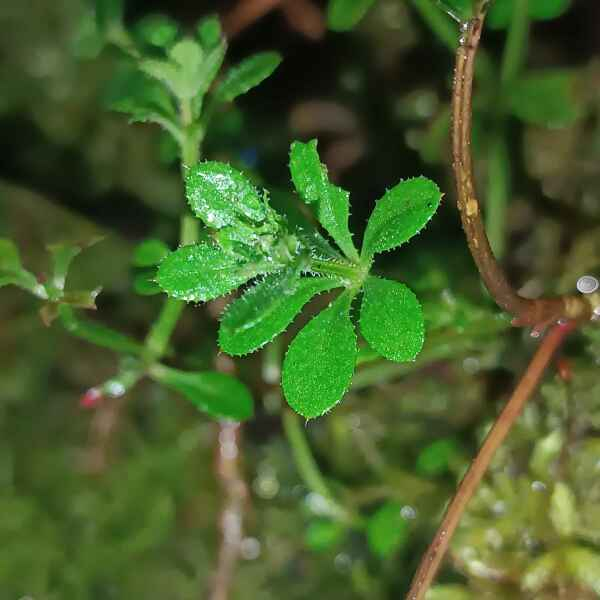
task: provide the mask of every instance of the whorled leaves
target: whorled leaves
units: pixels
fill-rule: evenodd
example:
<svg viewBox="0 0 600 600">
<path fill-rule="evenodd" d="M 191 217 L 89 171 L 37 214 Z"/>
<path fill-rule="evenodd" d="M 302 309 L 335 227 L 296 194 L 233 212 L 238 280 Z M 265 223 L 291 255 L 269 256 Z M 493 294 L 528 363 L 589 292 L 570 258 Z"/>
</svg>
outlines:
<svg viewBox="0 0 600 600">
<path fill-rule="evenodd" d="M 214 242 L 181 247 L 163 259 L 158 268 L 157 283 L 172 297 L 188 301 L 207 301 L 228 293 L 258 276 L 262 276 L 226 308 L 220 323 L 219 344 L 223 351 L 237 357 L 258 350 L 287 328 L 308 301 L 314 296 L 337 287 L 346 288 L 333 303 L 310 321 L 294 338 L 285 356 L 282 374 L 283 390 L 290 407 L 308 419 L 324 414 L 340 401 L 350 385 L 356 362 L 357 341 L 350 308 L 362 289 L 364 293 L 360 315 L 360 329 L 366 340 L 381 356 L 398 361 L 413 360 L 422 347 L 424 336 L 423 316 L 419 302 L 409 288 L 400 283 L 369 276 L 374 254 L 391 250 L 407 241 L 424 227 L 439 206 L 442 194 L 434 183 L 423 177 L 403 181 L 387 192 L 376 205 L 367 225 L 362 252 L 358 253 L 348 226 L 350 193 L 331 183 L 317 152 L 317 142 L 295 142 L 290 151 L 290 169 L 295 188 L 305 203 L 315 207 L 316 217 L 343 254 L 339 253 L 321 236 L 301 225 L 288 222 L 269 205 L 267 194 L 256 189 L 242 173 L 223 163 L 203 162 L 189 170 L 186 179 L 186 191 L 191 210 L 211 229 Z"/>
</svg>

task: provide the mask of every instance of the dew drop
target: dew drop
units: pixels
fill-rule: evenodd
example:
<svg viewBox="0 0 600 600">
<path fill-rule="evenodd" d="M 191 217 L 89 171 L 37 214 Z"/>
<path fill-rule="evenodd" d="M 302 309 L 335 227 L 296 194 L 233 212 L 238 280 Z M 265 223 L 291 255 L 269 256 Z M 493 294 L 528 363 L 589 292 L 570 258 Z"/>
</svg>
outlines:
<svg viewBox="0 0 600 600">
<path fill-rule="evenodd" d="M 597 291 L 600 287 L 600 283 L 596 277 L 589 275 L 584 275 L 578 279 L 576 286 L 579 292 L 585 294 L 591 294 Z"/>
<path fill-rule="evenodd" d="M 531 483 L 531 489 L 536 492 L 542 492 L 546 490 L 546 486 L 543 482 L 536 480 Z"/>
<path fill-rule="evenodd" d="M 261 551 L 261 545 L 258 539 L 252 537 L 248 537 L 243 539 L 240 545 L 240 554 L 244 560 L 253 560 L 257 559 L 260 555 Z"/>
</svg>

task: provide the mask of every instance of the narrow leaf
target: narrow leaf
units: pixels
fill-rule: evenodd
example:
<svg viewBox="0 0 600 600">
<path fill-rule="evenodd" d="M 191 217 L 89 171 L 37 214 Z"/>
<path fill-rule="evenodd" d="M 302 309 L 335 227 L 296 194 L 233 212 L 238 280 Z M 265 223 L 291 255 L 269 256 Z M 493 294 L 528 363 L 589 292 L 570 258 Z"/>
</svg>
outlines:
<svg viewBox="0 0 600 600">
<path fill-rule="evenodd" d="M 134 251 L 132 261 L 133 265 L 137 267 L 150 267 L 159 264 L 171 251 L 165 243 L 158 239 L 147 239 L 137 245 Z"/>
<path fill-rule="evenodd" d="M 102 33 L 107 33 L 114 29 L 122 27 L 123 16 L 124 12 L 123 0 L 95 0 L 94 4 L 95 10 L 96 20 L 98 27 Z"/>
<path fill-rule="evenodd" d="M 406 361 L 413 360 L 422 348 L 424 340 L 424 321 L 421 306 L 413 292 L 403 284 L 385 279 L 369 276 L 365 283 L 360 318 L 360 329 L 368 343 L 384 357 L 396 361 Z"/>
<path fill-rule="evenodd" d="M 184 38 L 173 46 L 169 52 L 169 57 L 185 71 L 189 71 L 190 73 L 194 73 L 199 69 L 204 57 L 203 51 L 200 45 L 194 40 L 190 38 Z"/>
<path fill-rule="evenodd" d="M 47 246 L 51 256 L 52 268 L 52 276 L 46 285 L 50 298 L 62 296 L 64 289 L 69 268 L 74 258 L 79 255 L 82 249 L 80 246 L 62 243 Z"/>
<path fill-rule="evenodd" d="M 18 248 L 9 238 L 0 238 L 0 271 L 19 271 L 23 269 Z"/>
<path fill-rule="evenodd" d="M 363 245 L 363 254 L 367 256 L 390 250 L 406 242 L 424 227 L 436 211 L 440 203 L 442 195 L 436 184 L 423 176 L 402 181 L 386 193 L 377 203 L 370 217 L 368 222 Z"/>
<path fill-rule="evenodd" d="M 227 308 L 222 318 L 219 333 L 219 345 L 224 352 L 233 355 L 242 355 L 255 351 L 270 341 L 277 335 L 285 330 L 306 303 L 315 295 L 338 286 L 338 282 L 325 278 L 300 278 L 296 269 L 290 268 L 282 272 L 273 274 L 251 288 L 240 298 L 233 301 Z"/>
<path fill-rule="evenodd" d="M 335 31 L 346 31 L 352 29 L 365 15 L 369 9 L 374 4 L 374 0 L 330 0 L 328 5 L 327 14 L 327 19 L 329 28 Z"/>
<path fill-rule="evenodd" d="M 307 204 L 317 204 L 317 215 L 321 224 L 328 232 L 349 259 L 358 260 L 358 254 L 352 240 L 351 234 L 348 227 L 349 211 L 349 193 L 329 182 L 326 167 L 320 161 L 317 149 L 317 140 L 312 140 L 308 143 L 294 142 L 291 147 L 290 154 L 290 171 L 295 188 Z"/>
<path fill-rule="evenodd" d="M 282 61 L 281 55 L 276 52 L 261 52 L 247 58 L 227 72 L 224 78 L 215 91 L 215 99 L 220 102 L 230 102 L 239 96 L 244 94 L 258 85 L 272 74 Z"/>
<path fill-rule="evenodd" d="M 527 8 L 530 17 L 535 20 L 549 20 L 554 19 L 562 15 L 570 8 L 571 0 L 528 0 L 528 4 Z M 511 23 L 516 3 L 523 0 L 495 0 L 490 7 L 489 14 L 486 21 L 492 29 L 503 29 L 508 27 Z"/>
<path fill-rule="evenodd" d="M 95 301 L 103 288 L 99 287 L 91 290 L 80 290 L 68 291 L 63 294 L 60 300 L 60 303 L 68 304 L 74 307 L 79 308 L 93 310 L 97 309 Z"/>
<path fill-rule="evenodd" d="M 145 44 L 160 48 L 167 48 L 173 44 L 178 35 L 178 27 L 177 23 L 165 15 L 157 14 L 151 14 L 144 17 L 136 23 L 133 33 L 136 39 Z"/>
<path fill-rule="evenodd" d="M 213 417 L 219 419 L 245 420 L 253 416 L 253 403 L 252 398 L 246 386 L 232 376 L 217 372 L 185 372 L 159 365 L 152 368 L 150 372 L 153 379 L 185 396 L 195 407 Z"/>
<path fill-rule="evenodd" d="M 218 16 L 214 15 L 210 15 L 200 21 L 197 27 L 197 35 L 204 49 L 209 50 L 215 47 L 221 40 L 222 34 L 221 25 Z"/>
<path fill-rule="evenodd" d="M 199 244 L 181 247 L 162 261 L 158 270 L 157 281 L 160 287 L 171 297 L 189 302 L 207 301 L 226 294 L 260 273 L 268 273 L 273 267 L 266 263 L 242 263 L 235 257 L 222 251 L 219 247 L 206 244 Z"/>
<path fill-rule="evenodd" d="M 219 229 L 225 226 L 234 224 L 241 216 L 256 222 L 261 222 L 266 216 L 266 206 L 253 185 L 242 173 L 223 163 L 208 161 L 199 164 L 190 169 L 186 178 L 186 194 L 191 210 L 211 228 Z"/>
<path fill-rule="evenodd" d="M 441 585 L 433 587 L 428 591 L 427 600 L 475 600 L 475 597 L 471 591 L 465 586 L 454 584 L 447 585 Z"/>
<path fill-rule="evenodd" d="M 204 53 L 199 43 L 190 38 L 185 38 L 173 46 L 168 54 L 177 68 L 177 77 L 171 80 L 171 86 L 176 95 L 181 99 L 186 100 L 190 100 L 197 94 L 199 90 L 204 90 L 210 83 L 206 84 L 205 61 Z"/>
<path fill-rule="evenodd" d="M 390 501 L 377 510 L 367 523 L 367 538 L 370 549 L 382 558 L 385 558 L 405 546 L 408 540 L 409 528 L 408 522 L 402 515 L 402 504 L 395 501 Z"/>
<path fill-rule="evenodd" d="M 315 552 L 324 552 L 329 550 L 341 543 L 347 532 L 347 528 L 344 523 L 337 521 L 326 519 L 321 519 L 311 522 L 308 526 L 304 537 L 306 546 L 311 550 Z"/>
<path fill-rule="evenodd" d="M 529 0 L 528 6 L 530 15 L 533 19 L 540 20 L 549 20 L 557 18 L 566 12 L 570 8 L 571 0 Z"/>
<path fill-rule="evenodd" d="M 349 294 L 343 293 L 326 309 L 310 321 L 293 340 L 288 350 L 283 364 L 282 385 L 288 403 L 298 413 L 308 419 L 321 416 L 341 400 L 350 384 L 356 361 L 356 337 L 349 313 L 351 298 Z"/>
<path fill-rule="evenodd" d="M 559 535 L 564 538 L 570 538 L 574 533 L 578 525 L 578 515 L 576 498 L 573 492 L 567 484 L 559 481 L 555 485 L 550 501 L 549 516 L 554 528 Z"/>
<path fill-rule="evenodd" d="M 558 128 L 568 126 L 579 118 L 583 112 L 583 108 L 576 94 L 576 87 L 577 77 L 573 71 L 556 69 L 535 73 L 531 73 L 517 81 L 511 86 L 509 94 L 510 107 L 514 115 L 527 123 L 553 128 Z"/>
<path fill-rule="evenodd" d="M 94 322 L 77 318 L 72 308 L 66 305 L 60 305 L 59 310 L 59 314 L 62 323 L 66 330 L 71 334 L 94 344 L 103 347 L 122 353 L 133 354 L 142 354 L 143 346 L 131 338 L 119 332 L 109 328 L 99 323 Z"/>
<path fill-rule="evenodd" d="M 31 273 L 23 268 L 17 246 L 9 239 L 5 238 L 0 238 L 0 287 L 10 285 L 14 285 L 30 292 L 42 298 L 47 298 L 47 294 L 43 286 L 39 284 L 35 276 Z"/>
<path fill-rule="evenodd" d="M 133 280 L 133 289 L 137 294 L 147 296 L 155 295 L 161 293 L 161 288 L 156 282 L 156 272 L 153 270 L 146 270 L 137 274 L 136 274 Z"/>
<path fill-rule="evenodd" d="M 47 294 L 43 285 L 39 284 L 35 276 L 31 273 L 25 270 L 17 271 L 4 271 L 0 270 L 0 287 L 10 285 L 14 285 L 28 291 L 33 294 L 41 298 L 47 298 Z"/>
<path fill-rule="evenodd" d="M 198 79 L 199 85 L 196 91 L 197 98 L 201 98 L 209 88 L 221 68 L 225 55 L 227 46 L 225 42 L 223 41 L 217 44 L 207 54 L 203 62 L 198 75 Z"/>
</svg>

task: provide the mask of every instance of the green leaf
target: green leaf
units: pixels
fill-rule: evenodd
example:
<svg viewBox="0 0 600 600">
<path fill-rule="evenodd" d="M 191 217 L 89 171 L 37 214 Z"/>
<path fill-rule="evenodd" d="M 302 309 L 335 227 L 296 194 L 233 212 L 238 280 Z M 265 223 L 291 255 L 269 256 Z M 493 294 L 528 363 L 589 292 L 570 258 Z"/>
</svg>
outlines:
<svg viewBox="0 0 600 600">
<path fill-rule="evenodd" d="M 571 4 L 571 0 L 528 0 L 528 10 L 530 18 L 536 20 L 550 20 L 559 17 L 569 9 Z M 511 22 L 516 0 L 494 0 L 490 8 L 486 23 L 491 29 L 503 29 L 508 27 Z"/>
<path fill-rule="evenodd" d="M 558 17 L 567 12 L 571 4 L 571 0 L 529 0 L 528 6 L 530 15 L 533 19 L 540 20 L 550 20 Z"/>
<path fill-rule="evenodd" d="M 347 293 L 342 293 L 330 306 L 315 317 L 301 330 L 291 343 L 286 354 L 283 366 L 282 385 L 288 404 L 298 413 L 308 419 L 323 415 L 342 399 L 350 384 L 356 361 L 356 337 L 349 313 L 352 297 Z"/>
<path fill-rule="evenodd" d="M 255 222 L 260 222 L 265 219 L 267 212 L 265 203 L 249 180 L 242 173 L 223 163 L 208 161 L 198 164 L 190 169 L 186 178 L 186 195 L 191 209 L 197 217 L 201 218 L 207 226 L 216 229 L 233 224 L 243 217 Z"/>
<path fill-rule="evenodd" d="M 578 514 L 576 500 L 574 493 L 565 483 L 559 481 L 555 485 L 550 502 L 549 517 L 557 533 L 562 537 L 566 538 L 570 537 L 575 533 L 578 522 Z"/>
<path fill-rule="evenodd" d="M 432 587 L 428 592 L 426 596 L 426 600 L 475 600 L 475 597 L 471 591 L 465 586 L 455 584 L 453 585 L 441 585 Z"/>
<path fill-rule="evenodd" d="M 427 446 L 419 453 L 416 463 L 416 473 L 430 477 L 441 475 L 447 472 L 453 460 L 460 455 L 460 448 L 455 438 L 444 438 L 435 441 Z"/>
<path fill-rule="evenodd" d="M 304 143 L 296 141 L 292 143 L 290 151 L 290 171 L 295 188 L 307 204 L 317 204 L 317 215 L 321 224 L 329 233 L 348 258 L 358 261 L 358 254 L 352 240 L 351 234 L 348 228 L 349 210 L 349 193 L 329 182 L 326 167 L 320 161 L 317 149 L 317 139 Z"/>
<path fill-rule="evenodd" d="M 253 400 L 246 386 L 232 376 L 217 372 L 185 372 L 160 365 L 151 368 L 150 373 L 154 380 L 176 391 L 184 396 L 198 409 L 217 419 L 231 419 L 237 421 L 243 421 L 253 416 Z"/>
<path fill-rule="evenodd" d="M 239 96 L 244 94 L 258 85 L 272 74 L 282 61 L 281 55 L 276 52 L 261 52 L 247 58 L 232 68 L 226 73 L 224 78 L 215 91 L 215 99 L 220 102 L 230 102 Z"/>
<path fill-rule="evenodd" d="M 448 15 L 461 21 L 465 21 L 471 18 L 473 13 L 473 0 L 437 0 L 437 6 L 449 14 Z"/>
<path fill-rule="evenodd" d="M 132 260 L 133 265 L 137 267 L 150 267 L 159 264 L 170 252 L 170 250 L 166 244 L 160 240 L 151 238 L 145 240 L 135 247 Z"/>
<path fill-rule="evenodd" d="M 203 61 L 204 53 L 200 45 L 194 40 L 190 38 L 184 38 L 172 47 L 169 52 L 169 56 L 185 73 L 195 74 L 199 69 Z"/>
<path fill-rule="evenodd" d="M 50 299 L 57 299 L 61 297 L 64 289 L 69 268 L 73 259 L 80 254 L 82 247 L 64 243 L 49 245 L 48 249 L 51 255 L 52 269 L 52 276 L 45 286 L 48 292 Z"/>
<path fill-rule="evenodd" d="M 164 86 L 138 70 L 124 69 L 112 81 L 106 101 L 110 109 L 130 115 L 130 122 L 150 122 L 158 124 L 170 134 L 177 141 L 181 140 L 181 132 L 176 120 L 176 112 L 172 101 Z"/>
<path fill-rule="evenodd" d="M 221 41 L 209 51 L 204 60 L 198 75 L 199 86 L 197 90 L 197 97 L 200 98 L 206 93 L 219 71 L 222 65 L 227 47 L 225 41 Z"/>
<path fill-rule="evenodd" d="M 310 523 L 305 533 L 305 543 L 308 548 L 315 552 L 324 552 L 336 546 L 342 541 L 346 534 L 347 530 L 344 524 L 337 521 L 326 519 L 320 519 Z"/>
<path fill-rule="evenodd" d="M 153 270 L 149 270 L 136 274 L 133 280 L 133 289 L 137 294 L 146 296 L 155 295 L 161 292 L 161 288 L 156 282 L 156 272 Z"/>
<path fill-rule="evenodd" d="M 121 333 L 96 322 L 78 319 L 70 306 L 61 304 L 59 308 L 59 314 L 62 323 L 66 330 L 71 334 L 94 344 L 103 347 L 122 353 L 137 354 L 141 354 L 143 350 L 143 346 L 129 337 Z"/>
<path fill-rule="evenodd" d="M 174 43 L 179 33 L 177 23 L 165 15 L 159 14 L 151 14 L 144 17 L 136 23 L 133 32 L 134 35 L 141 43 L 160 48 L 168 48 Z"/>
<path fill-rule="evenodd" d="M 364 286 L 364 294 L 360 316 L 360 329 L 368 343 L 384 357 L 396 361 L 412 361 L 420 351 L 424 342 L 424 320 L 421 305 L 412 291 L 402 283 L 370 276 L 366 280 Z"/>
<path fill-rule="evenodd" d="M 0 287 L 10 285 L 14 285 L 30 292 L 42 298 L 48 298 L 44 286 L 38 283 L 37 278 L 31 273 L 23 268 L 18 249 L 14 243 L 9 239 L 5 238 L 0 238 Z"/>
<path fill-rule="evenodd" d="M 10 285 L 14 285 L 23 289 L 41 298 L 48 298 L 43 285 L 39 284 L 35 276 L 31 273 L 25 270 L 17 272 L 5 271 L 0 270 L 0 287 Z"/>
<path fill-rule="evenodd" d="M 373 4 L 375 0 L 330 0 L 327 9 L 327 19 L 329 28 L 335 31 L 346 31 L 351 29 L 362 19 Z"/>
<path fill-rule="evenodd" d="M 200 21 L 197 27 L 197 35 L 204 49 L 209 50 L 217 46 L 221 40 L 222 36 L 222 33 L 220 21 L 217 15 L 210 15 Z"/>
<path fill-rule="evenodd" d="M 0 271 L 10 271 L 14 272 L 23 270 L 23 269 L 18 248 L 10 239 L 4 238 L 0 238 Z"/>
<path fill-rule="evenodd" d="M 536 73 L 531 73 L 513 83 L 509 91 L 509 100 L 510 108 L 514 115 L 527 123 L 552 128 L 566 127 L 581 117 L 583 110 L 580 99 L 576 95 L 577 76 L 573 71 L 556 69 L 558 70 L 547 70 Z"/>
<path fill-rule="evenodd" d="M 551 582 L 555 577 L 556 572 L 560 567 L 564 560 L 557 551 L 543 554 L 533 560 L 527 565 L 521 580 L 521 585 L 524 590 L 531 593 L 539 592 Z"/>
<path fill-rule="evenodd" d="M 92 290 L 78 290 L 65 292 L 60 299 L 60 303 L 68 304 L 77 308 L 96 310 L 96 299 L 103 288 L 99 287 Z"/>
<path fill-rule="evenodd" d="M 600 569 L 600 556 L 595 548 L 588 548 L 580 546 L 570 546 L 563 550 L 562 556 L 562 560 L 559 560 L 558 565 L 567 571 L 578 585 L 591 589 L 596 597 L 600 595 L 600 581 L 599 577 Z"/>
<path fill-rule="evenodd" d="M 421 230 L 428 222 L 436 211 L 440 203 L 442 195 L 436 184 L 423 176 L 402 181 L 386 193 L 377 203 L 368 221 L 363 246 L 363 255 L 372 256 L 373 254 L 390 250 L 406 242 Z"/>
<path fill-rule="evenodd" d="M 99 30 L 103 33 L 108 33 L 112 30 L 122 28 L 122 26 L 124 11 L 123 0 L 95 0 L 95 8 L 96 20 Z"/>
<path fill-rule="evenodd" d="M 171 297 L 189 302 L 201 302 L 210 300 L 226 294 L 260 273 L 267 273 L 273 270 L 273 266 L 266 263 L 243 263 L 233 256 L 224 252 L 219 247 L 206 244 L 182 246 L 163 260 L 159 267 L 157 281 L 162 290 L 166 292 Z"/>
<path fill-rule="evenodd" d="M 369 547 L 373 552 L 382 558 L 386 558 L 403 547 L 408 542 L 409 526 L 407 521 L 402 515 L 402 504 L 395 501 L 389 501 L 381 507 L 372 515 L 367 524 L 367 539 Z"/>
<path fill-rule="evenodd" d="M 171 91 L 173 95 L 181 101 L 188 101 L 198 97 L 202 97 L 216 75 L 222 63 L 225 51 L 225 45 L 221 44 L 205 55 L 201 45 L 191 38 L 185 38 L 174 45 L 169 52 L 169 60 L 146 59 L 139 62 L 140 69 L 149 76 L 165 84 Z"/>
<path fill-rule="evenodd" d="M 224 352 L 233 355 L 242 355 L 253 352 L 268 343 L 277 335 L 285 330 L 306 303 L 315 295 L 339 286 L 338 282 L 325 278 L 300 278 L 297 269 L 289 268 L 284 271 L 270 275 L 261 282 L 252 287 L 241 297 L 233 301 L 227 308 L 222 318 L 219 333 L 219 345 Z"/>
</svg>

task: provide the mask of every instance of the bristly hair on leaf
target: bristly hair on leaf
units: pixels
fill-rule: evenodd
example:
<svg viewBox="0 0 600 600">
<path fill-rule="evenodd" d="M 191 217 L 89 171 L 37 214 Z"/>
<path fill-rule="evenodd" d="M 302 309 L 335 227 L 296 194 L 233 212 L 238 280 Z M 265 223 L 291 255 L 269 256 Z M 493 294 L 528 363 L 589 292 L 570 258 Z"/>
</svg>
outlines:
<svg viewBox="0 0 600 600">
<path fill-rule="evenodd" d="M 291 407 L 306 418 L 320 417 L 340 401 L 350 385 L 356 362 L 357 340 L 351 309 L 361 291 L 360 329 L 366 341 L 383 357 L 397 361 L 413 361 L 423 345 L 424 321 L 421 307 L 414 293 L 404 284 L 369 275 L 374 255 L 391 250 L 406 242 L 425 226 L 439 206 L 441 194 L 435 183 L 421 176 L 403 181 L 387 192 L 377 204 L 368 222 L 362 252 L 355 248 L 348 225 L 349 193 L 330 182 L 317 150 L 317 141 L 293 142 L 290 152 L 290 172 L 296 190 L 303 201 L 315 209 L 316 217 L 340 252 L 315 230 L 289 222 L 269 205 L 266 193 L 259 192 L 245 175 L 227 164 L 212 161 L 202 162 L 189 169 L 186 178 L 186 193 L 191 210 L 211 231 L 213 242 L 181 247 L 161 260 L 156 281 L 173 298 L 197 302 L 206 301 L 226 294 L 249 282 L 249 286 L 222 314 L 219 331 L 219 344 L 222 350 L 234 356 L 242 356 L 260 349 L 285 330 L 312 297 L 342 287 L 342 293 L 298 333 L 289 346 L 283 365 L 282 380 L 284 394 Z M 149 248 L 151 254 L 161 254 L 161 248 Z"/>
</svg>

